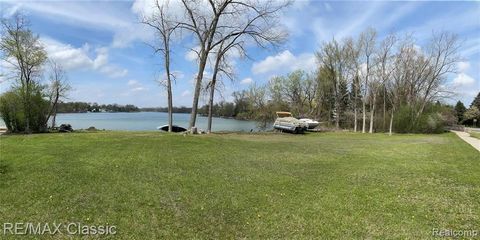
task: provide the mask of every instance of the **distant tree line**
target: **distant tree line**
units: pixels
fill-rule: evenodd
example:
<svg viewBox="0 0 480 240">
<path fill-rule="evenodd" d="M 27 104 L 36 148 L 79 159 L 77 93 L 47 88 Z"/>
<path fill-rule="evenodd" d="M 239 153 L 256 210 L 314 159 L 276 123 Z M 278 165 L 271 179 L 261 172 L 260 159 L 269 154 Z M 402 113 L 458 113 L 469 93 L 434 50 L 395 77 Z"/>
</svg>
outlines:
<svg viewBox="0 0 480 240">
<path fill-rule="evenodd" d="M 147 112 L 167 112 L 168 114 L 168 107 L 146 107 L 144 108 L 140 108 L 140 111 Z M 191 107 L 183 107 L 185 106 L 178 107 L 174 107 L 174 105 L 171 109 L 173 114 L 174 113 L 190 113 L 191 111 Z"/>
<path fill-rule="evenodd" d="M 76 102 L 58 102 L 58 113 L 73 113 L 96 112 L 138 112 L 141 110 L 137 106 L 129 104 L 125 105 L 113 104 L 102 104 L 100 105 L 96 103 Z"/>
</svg>

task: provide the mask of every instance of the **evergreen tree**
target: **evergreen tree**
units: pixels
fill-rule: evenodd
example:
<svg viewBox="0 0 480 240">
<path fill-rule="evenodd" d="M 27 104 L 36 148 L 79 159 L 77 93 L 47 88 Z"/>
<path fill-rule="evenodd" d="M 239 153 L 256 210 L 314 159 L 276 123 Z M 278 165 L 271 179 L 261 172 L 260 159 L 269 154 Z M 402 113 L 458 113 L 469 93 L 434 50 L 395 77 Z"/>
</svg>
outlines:
<svg viewBox="0 0 480 240">
<path fill-rule="evenodd" d="M 470 108 L 474 106 L 476 106 L 478 110 L 479 108 L 480 110 L 480 91 L 472 102 L 470 106 Z"/>
<path fill-rule="evenodd" d="M 458 101 L 455 107 L 455 111 L 457 118 L 457 122 L 460 123 L 462 122 L 464 118 L 464 114 L 467 109 L 466 108 L 462 102 L 460 101 Z"/>
</svg>

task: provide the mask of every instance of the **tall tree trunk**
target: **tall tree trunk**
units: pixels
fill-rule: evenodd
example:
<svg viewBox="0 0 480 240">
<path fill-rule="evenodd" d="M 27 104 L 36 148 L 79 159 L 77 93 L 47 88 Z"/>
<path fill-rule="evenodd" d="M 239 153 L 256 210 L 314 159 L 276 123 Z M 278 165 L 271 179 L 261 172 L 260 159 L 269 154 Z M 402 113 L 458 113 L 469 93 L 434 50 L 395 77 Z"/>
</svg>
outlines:
<svg viewBox="0 0 480 240">
<path fill-rule="evenodd" d="M 390 137 L 392 135 L 393 123 L 394 114 L 394 110 L 392 107 L 390 121 L 389 129 L 389 133 Z"/>
<path fill-rule="evenodd" d="M 172 132 L 173 120 L 173 103 L 172 92 L 171 81 L 172 80 L 168 79 L 167 87 L 168 107 L 168 132 Z M 167 72 L 169 72 L 168 70 Z"/>
<path fill-rule="evenodd" d="M 55 91 L 55 94 L 51 109 L 49 111 L 46 119 L 44 124 L 47 128 L 48 126 L 48 122 L 51 116 L 55 116 L 57 112 L 58 101 L 60 96 L 60 93 L 58 87 L 57 88 Z M 52 126 L 53 127 L 55 127 L 55 123 L 53 119 Z"/>
<path fill-rule="evenodd" d="M 335 119 L 335 128 L 338 130 L 340 127 L 339 128 L 340 110 L 340 100 L 341 102 L 340 94 L 340 90 L 339 88 L 340 80 L 338 76 L 338 74 L 335 75 L 337 75 L 334 80 L 335 82 L 335 101 L 334 106 L 336 114 Z"/>
<path fill-rule="evenodd" d="M 339 124 L 340 113 L 339 109 L 338 104 L 336 104 L 337 106 L 335 107 L 336 115 L 335 123 L 335 127 L 338 131 L 339 127 L 340 129 Z"/>
<path fill-rule="evenodd" d="M 368 58 L 367 61 L 367 72 L 365 84 L 365 96 L 362 96 L 362 106 L 363 110 L 362 129 L 362 133 L 365 133 L 366 131 L 366 97 L 367 93 L 368 79 Z"/>
<path fill-rule="evenodd" d="M 31 133 L 30 124 L 30 102 L 29 83 L 27 82 L 26 84 L 24 100 L 25 118 L 26 123 L 25 127 L 25 131 L 27 134 Z"/>
<path fill-rule="evenodd" d="M 374 116 L 375 112 L 376 98 L 376 94 L 374 91 L 373 96 L 373 98 L 371 110 L 370 115 L 370 122 L 369 133 L 373 133 L 374 119 L 375 121 Z"/>
<path fill-rule="evenodd" d="M 339 95 L 338 92 L 338 88 L 337 91 L 336 95 L 337 95 L 335 98 L 335 102 L 334 107 L 336 115 L 335 116 L 335 128 L 338 130 L 340 127 L 339 128 L 340 111 L 340 105 L 339 101 L 340 101 L 338 96 Z"/>
<path fill-rule="evenodd" d="M 354 111 L 354 132 L 357 132 L 357 109 L 355 106 Z"/>
<path fill-rule="evenodd" d="M 353 102 L 354 108 L 354 132 L 357 132 L 357 124 L 358 126 L 357 120 L 358 122 L 357 117 L 357 103 L 358 95 L 357 91 L 358 91 L 356 86 L 355 85 L 355 79 L 354 81 L 354 104 Z"/>
<path fill-rule="evenodd" d="M 214 94 L 215 86 L 215 82 L 212 78 L 212 81 L 210 87 L 210 93 L 208 107 L 208 118 L 207 133 L 211 133 L 212 125 L 213 110 Z"/>
<path fill-rule="evenodd" d="M 53 115 L 52 120 L 52 128 L 54 128 L 56 124 L 56 111 Z"/>
<path fill-rule="evenodd" d="M 383 97 L 383 124 L 382 131 L 386 132 L 385 131 L 386 127 L 386 88 L 384 84 L 383 88 L 384 92 Z"/>
<path fill-rule="evenodd" d="M 169 60 L 169 53 L 167 49 L 167 53 L 165 59 L 165 66 L 167 77 L 167 84 L 168 112 L 168 132 L 172 132 L 173 120 L 173 103 L 171 77 L 170 73 Z"/>
<path fill-rule="evenodd" d="M 362 99 L 362 133 L 365 133 L 366 131 L 366 104 L 365 99 Z"/>
<path fill-rule="evenodd" d="M 191 117 L 190 115 L 189 129 L 190 129 L 195 126 L 196 122 L 197 113 L 199 98 L 200 97 L 201 83 L 203 79 L 204 70 L 206 65 L 207 57 L 209 56 L 205 55 L 200 60 L 199 66 L 199 70 L 197 74 L 195 86 L 194 96 L 192 106 Z"/>
<path fill-rule="evenodd" d="M 52 122 L 52 128 L 54 128 L 56 124 L 56 117 L 58 109 L 58 101 L 59 97 L 59 93 L 57 90 L 57 99 L 56 97 L 54 108 Z"/>
<path fill-rule="evenodd" d="M 223 52 L 218 52 L 217 55 L 213 73 L 212 80 L 210 86 L 210 93 L 208 107 L 208 116 L 207 133 L 211 133 L 212 125 L 213 109 L 214 95 L 216 83 L 216 81 L 219 69 L 220 63 L 223 57 Z M 223 43 L 220 47 L 223 51 Z"/>
</svg>

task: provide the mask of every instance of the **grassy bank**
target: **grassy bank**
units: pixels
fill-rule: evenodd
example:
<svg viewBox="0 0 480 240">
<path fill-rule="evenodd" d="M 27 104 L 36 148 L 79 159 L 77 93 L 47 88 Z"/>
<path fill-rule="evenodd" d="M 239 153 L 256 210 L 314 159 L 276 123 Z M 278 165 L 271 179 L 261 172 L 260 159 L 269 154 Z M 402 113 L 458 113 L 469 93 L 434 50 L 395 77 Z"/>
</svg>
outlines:
<svg viewBox="0 0 480 240">
<path fill-rule="evenodd" d="M 397 135 L 390 137 L 381 134 L 369 135 L 346 133 L 326 133 L 299 135 L 281 134 L 250 135 L 246 134 L 233 134 L 190 136 L 134 132 L 97 132 L 99 133 L 43 134 L 24 136 L 0 136 L 0 215 L 3 222 L 80 222 L 84 224 L 117 225 L 117 237 L 142 239 L 179 238 L 325 238 L 334 239 L 345 238 L 418 239 L 433 238 L 431 229 L 480 229 L 480 158 L 478 152 L 451 133 L 438 135 Z"/>
</svg>

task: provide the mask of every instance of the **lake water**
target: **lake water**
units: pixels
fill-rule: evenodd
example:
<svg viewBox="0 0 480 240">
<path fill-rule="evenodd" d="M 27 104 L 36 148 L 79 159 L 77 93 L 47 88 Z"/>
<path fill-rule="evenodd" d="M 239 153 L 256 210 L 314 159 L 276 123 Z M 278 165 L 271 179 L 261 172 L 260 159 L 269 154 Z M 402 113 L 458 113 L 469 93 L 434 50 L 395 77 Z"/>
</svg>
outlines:
<svg viewBox="0 0 480 240">
<path fill-rule="evenodd" d="M 132 113 L 75 113 L 57 114 L 57 125 L 70 123 L 74 129 L 85 129 L 91 126 L 93 126 L 98 129 L 117 130 L 150 131 L 156 131 L 157 127 L 168 124 L 167 113 L 159 112 L 136 112 Z M 255 132 L 259 130 L 254 121 L 246 121 L 231 119 L 217 118 L 213 118 L 212 131 L 250 131 L 252 128 Z M 184 128 L 188 128 L 190 116 L 190 114 L 177 113 L 173 115 L 173 123 Z M 207 117 L 197 116 L 197 128 L 206 130 L 207 126 Z"/>
</svg>

